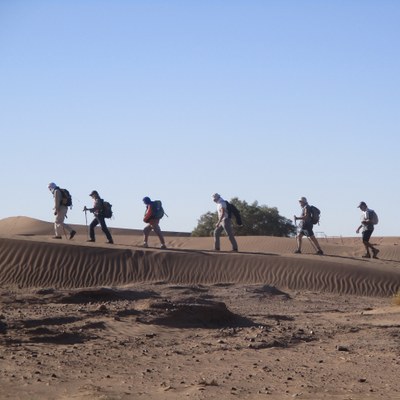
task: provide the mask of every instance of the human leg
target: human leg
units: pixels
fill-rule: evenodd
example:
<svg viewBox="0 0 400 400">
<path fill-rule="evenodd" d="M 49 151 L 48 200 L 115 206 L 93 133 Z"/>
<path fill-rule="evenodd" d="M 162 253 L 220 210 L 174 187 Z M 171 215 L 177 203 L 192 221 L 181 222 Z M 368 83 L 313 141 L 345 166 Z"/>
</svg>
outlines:
<svg viewBox="0 0 400 400">
<path fill-rule="evenodd" d="M 223 222 L 223 226 L 226 233 L 227 234 L 232 246 L 233 251 L 238 251 L 238 246 L 236 240 L 234 236 L 233 230 L 232 223 L 230 218 L 226 218 Z"/>
<path fill-rule="evenodd" d="M 102 229 L 103 233 L 105 234 L 108 241 L 111 245 L 113 242 L 113 240 L 110 232 L 105 222 L 105 221 L 104 217 L 100 216 L 99 215 L 98 219 Z"/>
<path fill-rule="evenodd" d="M 311 238 L 310 239 L 316 248 L 317 249 L 317 253 L 315 254 L 322 255 L 323 253 L 323 252 L 320 246 L 318 241 L 314 235 L 313 235 L 309 237 Z"/>
<path fill-rule="evenodd" d="M 162 234 L 161 229 L 157 221 L 152 224 L 152 227 L 154 231 L 157 235 L 159 238 L 160 242 L 163 247 L 165 247 L 165 243 L 164 238 Z"/>
<path fill-rule="evenodd" d="M 91 223 L 89 227 L 89 233 L 90 239 L 91 241 L 95 241 L 95 233 L 94 229 L 99 223 L 98 219 L 95 217 Z"/>
<path fill-rule="evenodd" d="M 152 226 L 149 224 L 147 224 L 143 230 L 144 238 L 144 246 L 147 246 L 148 240 L 149 235 L 152 229 Z"/>
<path fill-rule="evenodd" d="M 365 247 L 366 251 L 366 254 L 362 257 L 366 258 L 370 258 L 371 256 L 369 249 L 370 250 L 371 250 L 373 259 L 374 258 L 378 258 L 377 256 L 379 252 L 379 249 L 375 248 L 374 246 L 370 244 L 370 238 L 373 232 L 373 230 L 367 230 L 363 232 L 362 237 L 363 243 Z"/>
<path fill-rule="evenodd" d="M 301 230 L 297 235 L 296 238 L 297 248 L 295 252 L 296 253 L 301 253 L 302 243 L 302 241 L 304 234 Z"/>
<path fill-rule="evenodd" d="M 219 225 L 214 231 L 214 249 L 216 250 L 220 250 L 220 236 L 223 230 L 224 229 L 222 225 Z"/>
<path fill-rule="evenodd" d="M 371 257 L 369 249 L 370 251 L 370 248 L 373 252 L 373 248 L 370 244 L 369 241 L 372 234 L 372 230 L 366 230 L 362 232 L 362 241 L 366 251 L 366 254 L 362 257 L 369 258 Z"/>
</svg>

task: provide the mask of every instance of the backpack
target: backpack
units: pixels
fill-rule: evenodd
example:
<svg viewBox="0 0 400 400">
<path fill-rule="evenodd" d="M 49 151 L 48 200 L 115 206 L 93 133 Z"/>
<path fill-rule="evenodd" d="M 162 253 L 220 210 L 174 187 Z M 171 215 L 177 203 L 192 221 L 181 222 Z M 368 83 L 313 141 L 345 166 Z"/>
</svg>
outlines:
<svg viewBox="0 0 400 400">
<path fill-rule="evenodd" d="M 61 201 L 61 205 L 67 206 L 68 207 L 72 207 L 72 197 L 67 189 L 65 189 L 59 188 L 60 191 L 62 196 Z"/>
<path fill-rule="evenodd" d="M 106 218 L 111 218 L 113 214 L 112 209 L 112 205 L 108 202 L 103 200 L 102 213 L 103 217 Z"/>
<path fill-rule="evenodd" d="M 152 201 L 151 205 L 152 209 L 152 218 L 159 219 L 163 218 L 163 217 L 165 214 L 164 210 L 162 206 L 162 202 L 159 200 L 154 200 L 156 201 Z"/>
<path fill-rule="evenodd" d="M 373 210 L 369 210 L 369 219 L 373 225 L 375 225 L 379 223 L 379 219 L 377 213 Z"/>
<path fill-rule="evenodd" d="M 240 213 L 236 206 L 232 204 L 227 201 L 225 201 L 227 206 L 228 216 L 230 219 L 232 216 L 233 215 L 235 217 L 237 225 L 241 226 L 243 225 Z"/>
<path fill-rule="evenodd" d="M 313 206 L 310 206 L 311 222 L 312 220 L 313 225 L 318 224 L 319 224 L 320 220 L 320 216 L 321 212 L 320 211 L 317 207 Z"/>
</svg>

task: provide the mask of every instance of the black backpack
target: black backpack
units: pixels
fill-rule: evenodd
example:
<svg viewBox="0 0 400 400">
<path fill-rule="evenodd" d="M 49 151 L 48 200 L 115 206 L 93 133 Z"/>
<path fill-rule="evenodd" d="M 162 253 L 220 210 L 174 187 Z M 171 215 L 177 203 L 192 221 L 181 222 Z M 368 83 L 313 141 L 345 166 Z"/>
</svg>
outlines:
<svg viewBox="0 0 400 400">
<path fill-rule="evenodd" d="M 72 207 L 72 197 L 68 190 L 64 188 L 59 188 L 60 191 L 62 196 L 61 201 L 61 205 L 67 206 L 68 207 Z"/>
<path fill-rule="evenodd" d="M 154 200 L 156 201 L 152 201 L 151 205 L 152 211 L 152 218 L 161 219 L 165 214 L 164 210 L 162 206 L 162 202 L 159 200 Z"/>
<path fill-rule="evenodd" d="M 230 218 L 232 218 L 232 214 L 235 217 L 237 225 L 241 226 L 243 225 L 240 213 L 236 206 L 232 204 L 227 201 L 225 201 L 227 206 L 228 216 Z"/>
<path fill-rule="evenodd" d="M 108 202 L 103 200 L 102 210 L 102 214 L 104 218 L 111 218 L 113 214 L 112 207 L 112 205 Z"/>
<path fill-rule="evenodd" d="M 310 206 L 311 222 L 312 220 L 313 225 L 318 224 L 319 224 L 320 220 L 320 216 L 321 212 L 320 211 L 317 207 L 313 206 Z"/>
</svg>

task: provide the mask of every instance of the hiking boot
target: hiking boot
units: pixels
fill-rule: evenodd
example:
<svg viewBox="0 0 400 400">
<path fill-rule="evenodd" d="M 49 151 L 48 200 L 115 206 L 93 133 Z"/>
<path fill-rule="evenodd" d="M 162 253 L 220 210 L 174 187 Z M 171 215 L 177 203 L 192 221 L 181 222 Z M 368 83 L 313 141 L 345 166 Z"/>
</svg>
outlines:
<svg viewBox="0 0 400 400">
<path fill-rule="evenodd" d="M 319 250 L 314 254 L 319 255 L 323 255 L 324 254 L 322 250 Z"/>
<path fill-rule="evenodd" d="M 142 246 L 144 248 L 148 248 L 149 247 L 147 242 L 144 242 Z"/>
<path fill-rule="evenodd" d="M 371 258 L 370 254 L 368 253 L 366 253 L 366 254 L 361 257 L 363 258 Z"/>
<path fill-rule="evenodd" d="M 69 237 L 70 240 L 75 236 L 77 232 L 74 230 L 72 230 Z"/>
<path fill-rule="evenodd" d="M 375 259 L 379 259 L 378 258 L 377 256 L 380 251 L 379 249 L 374 249 L 372 250 L 373 254 L 373 258 Z"/>
<path fill-rule="evenodd" d="M 60 236 L 53 236 L 52 239 L 62 239 L 62 237 Z"/>
<path fill-rule="evenodd" d="M 167 249 L 166 245 L 165 244 L 161 244 L 160 248 L 163 249 Z"/>
<path fill-rule="evenodd" d="M 88 242 L 95 242 L 95 239 L 90 239 L 88 240 L 86 241 Z"/>
<path fill-rule="evenodd" d="M 293 252 L 296 254 L 301 254 L 301 250 L 298 249 Z"/>
</svg>

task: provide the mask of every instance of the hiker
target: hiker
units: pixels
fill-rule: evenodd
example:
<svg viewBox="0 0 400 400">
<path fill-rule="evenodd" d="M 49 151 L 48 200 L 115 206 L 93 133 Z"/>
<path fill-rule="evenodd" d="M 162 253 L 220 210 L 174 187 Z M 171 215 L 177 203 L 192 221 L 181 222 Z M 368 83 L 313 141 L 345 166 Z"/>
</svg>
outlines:
<svg viewBox="0 0 400 400">
<path fill-rule="evenodd" d="M 302 240 L 304 235 L 309 238 L 311 242 L 317 250 L 315 254 L 318 255 L 323 255 L 323 252 L 314 234 L 313 229 L 313 225 L 311 213 L 311 207 L 308 203 L 306 197 L 302 197 L 298 200 L 302 209 L 302 213 L 300 217 L 294 216 L 294 221 L 300 220 L 299 228 L 298 233 L 296 237 L 297 244 L 297 248 L 295 252 L 297 254 L 301 254 L 302 244 Z"/>
<path fill-rule="evenodd" d="M 65 231 L 68 231 L 69 235 L 69 239 L 71 239 L 76 235 L 76 231 L 72 229 L 69 225 L 65 224 L 64 221 L 67 216 L 68 206 L 64 204 L 63 199 L 63 195 L 61 190 L 54 182 L 48 183 L 48 188 L 53 195 L 54 201 L 54 207 L 53 207 L 55 218 L 54 226 L 55 236 L 53 236 L 53 239 L 62 239 L 61 230 L 62 227 L 65 235 Z"/>
<path fill-rule="evenodd" d="M 214 249 L 218 251 L 220 250 L 220 237 L 223 230 L 225 231 L 232 245 L 232 251 L 237 252 L 238 250 L 238 246 L 236 240 L 234 236 L 231 218 L 229 216 L 226 202 L 218 193 L 214 193 L 212 197 L 214 202 L 217 204 L 217 211 L 218 219 L 214 233 Z"/>
<path fill-rule="evenodd" d="M 362 228 L 362 241 L 366 249 L 366 253 L 362 258 L 371 258 L 370 248 L 372 252 L 372 257 L 376 259 L 379 252 L 379 249 L 376 248 L 369 243 L 370 238 L 374 230 L 374 224 L 373 217 L 374 211 L 368 208 L 367 204 L 362 200 L 357 207 L 362 211 L 362 218 L 360 226 L 357 228 L 356 233 L 359 233 Z"/>
<path fill-rule="evenodd" d="M 144 240 L 143 247 L 148 248 L 148 239 L 149 235 L 152 230 L 156 233 L 160 241 L 161 245 L 161 249 L 166 249 L 165 241 L 159 225 L 160 220 L 164 214 L 160 201 L 153 202 L 148 196 L 143 198 L 143 202 L 146 206 L 146 209 L 143 221 L 147 224 L 143 230 L 144 236 Z"/>
<path fill-rule="evenodd" d="M 94 213 L 94 218 L 89 227 L 89 234 L 90 238 L 87 242 L 95 242 L 95 233 L 94 229 L 99 223 L 102 229 L 102 230 L 106 236 L 109 244 L 113 244 L 114 243 L 110 232 L 106 225 L 103 207 L 104 199 L 100 198 L 99 194 L 95 189 L 88 195 L 94 200 L 94 204 L 93 208 L 84 207 L 83 211 L 88 211 Z"/>
</svg>

